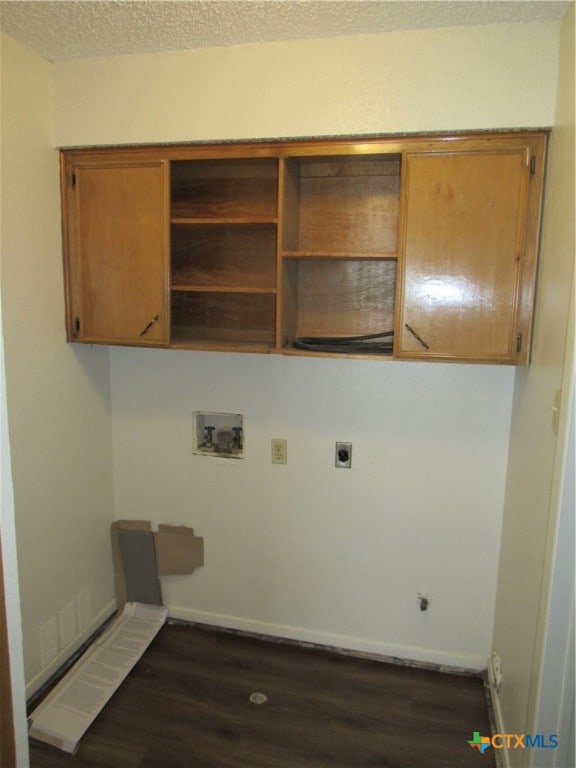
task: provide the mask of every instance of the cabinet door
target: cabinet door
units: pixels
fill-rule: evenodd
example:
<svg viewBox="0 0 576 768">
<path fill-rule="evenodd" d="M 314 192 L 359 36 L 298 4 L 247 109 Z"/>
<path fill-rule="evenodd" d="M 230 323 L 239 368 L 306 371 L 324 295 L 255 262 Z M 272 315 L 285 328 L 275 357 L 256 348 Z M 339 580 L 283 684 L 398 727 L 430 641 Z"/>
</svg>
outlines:
<svg viewBox="0 0 576 768">
<path fill-rule="evenodd" d="M 518 363 L 526 351 L 522 346 L 522 331 L 527 337 L 530 330 L 519 327 L 522 273 L 527 280 L 533 278 L 533 270 L 525 262 L 526 227 L 530 178 L 529 153 L 526 147 L 517 145 L 509 149 L 407 154 L 404 180 L 398 308 L 395 354 L 399 357 Z"/>
<path fill-rule="evenodd" d="M 169 214 L 168 171 L 165 161 L 136 160 L 109 163 L 100 159 L 92 163 L 87 160 L 74 164 L 66 176 L 68 225 L 67 237 L 68 337 L 70 341 L 156 346 L 167 345 L 169 339 L 168 264 Z"/>
</svg>

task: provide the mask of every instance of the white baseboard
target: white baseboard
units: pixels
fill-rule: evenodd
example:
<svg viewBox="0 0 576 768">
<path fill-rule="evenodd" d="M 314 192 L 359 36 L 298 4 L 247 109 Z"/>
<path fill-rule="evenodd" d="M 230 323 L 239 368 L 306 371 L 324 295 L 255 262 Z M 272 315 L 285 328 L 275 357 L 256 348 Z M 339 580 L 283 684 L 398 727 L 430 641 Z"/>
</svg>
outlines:
<svg viewBox="0 0 576 768">
<path fill-rule="evenodd" d="M 507 732 L 504 727 L 500 702 L 499 695 L 490 685 L 488 688 L 492 710 L 493 723 L 494 733 L 502 734 Z M 510 768 L 508 749 L 495 749 L 494 751 L 496 759 L 497 768 Z"/>
<path fill-rule="evenodd" d="M 359 637 L 325 632 L 301 627 L 263 622 L 234 616 L 195 610 L 180 606 L 169 605 L 169 618 L 244 632 L 253 634 L 330 647 L 340 650 L 356 652 L 402 663 L 414 663 L 434 666 L 449 671 L 464 673 L 480 673 L 486 668 L 485 656 L 456 656 L 432 649 L 409 646 L 401 646 Z"/>
<path fill-rule="evenodd" d="M 59 671 L 74 654 L 105 622 L 116 610 L 116 599 L 112 599 L 92 620 L 77 636 L 72 643 L 68 645 L 43 669 L 29 681 L 27 682 L 25 692 L 26 700 L 29 700 L 55 673 Z"/>
</svg>

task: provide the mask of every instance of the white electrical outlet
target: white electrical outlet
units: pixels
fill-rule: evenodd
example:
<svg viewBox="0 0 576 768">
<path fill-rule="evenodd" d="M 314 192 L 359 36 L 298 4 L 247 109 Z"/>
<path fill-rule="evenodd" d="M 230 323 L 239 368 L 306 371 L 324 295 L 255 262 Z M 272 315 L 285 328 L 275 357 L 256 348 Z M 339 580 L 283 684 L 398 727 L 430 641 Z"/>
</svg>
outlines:
<svg viewBox="0 0 576 768">
<path fill-rule="evenodd" d="M 271 460 L 273 464 L 287 464 L 287 439 L 271 439 Z"/>
</svg>

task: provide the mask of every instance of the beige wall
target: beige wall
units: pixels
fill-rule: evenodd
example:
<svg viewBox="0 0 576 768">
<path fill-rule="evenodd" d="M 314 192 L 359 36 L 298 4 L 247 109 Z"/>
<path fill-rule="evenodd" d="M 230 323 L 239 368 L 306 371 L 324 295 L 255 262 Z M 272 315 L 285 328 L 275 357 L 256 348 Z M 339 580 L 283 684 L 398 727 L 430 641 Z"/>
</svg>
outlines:
<svg viewBox="0 0 576 768">
<path fill-rule="evenodd" d="M 113 406 L 115 501 L 117 517 L 189 525 L 205 537 L 206 565 L 191 576 L 164 579 L 164 595 L 172 614 L 180 618 L 455 666 L 482 669 L 489 651 L 506 466 L 513 370 L 501 367 L 294 358 L 118 348 L 111 351 Z M 243 413 L 247 454 L 241 462 L 192 455 L 192 413 L 196 411 Z M 334 444 L 339 439 L 353 442 L 353 468 L 347 471 L 334 468 Z M 288 466 L 270 465 L 270 440 L 276 436 L 288 439 Z M 418 609 L 417 592 L 430 594 L 431 608 L 425 615 Z M 494 541 L 495 547 L 470 547 L 469 542 Z"/>
<path fill-rule="evenodd" d="M 109 364 L 107 349 L 74 348 L 65 342 L 58 176 L 58 155 L 53 146 L 53 66 L 9 38 L 3 37 L 1 54 L 2 94 L 2 230 L 1 235 L 3 328 L 17 545 L 18 551 L 25 671 L 29 694 L 55 669 L 110 607 L 113 593 L 108 526 L 113 517 Z M 39 631 L 48 621 L 56 632 L 52 658 L 42 665 L 38 646 Z M 76 626 L 70 643 L 65 645 L 60 634 L 60 611 L 67 606 Z M 78 595 L 84 600 L 81 616 L 76 613 Z"/>
<path fill-rule="evenodd" d="M 206 540 L 206 566 L 190 577 L 169 579 L 163 588 L 173 616 L 447 664 L 482 669 L 490 649 L 514 372 L 511 368 L 289 359 L 117 348 L 111 351 L 116 516 L 192 525 Z M 547 23 L 433 30 L 68 62 L 55 65 L 56 141 L 60 146 L 358 133 L 542 126 L 553 122 L 559 25 Z M 243 463 L 192 457 L 192 412 L 196 410 L 239 412 L 245 416 L 247 451 Z M 352 440 L 355 464 L 349 473 L 333 469 L 334 441 Z M 289 466 L 271 467 L 268 449 L 272 436 L 288 439 Z M 431 594 L 431 611 L 421 614 L 415 597 L 420 590 Z"/>
<path fill-rule="evenodd" d="M 59 146 L 323 135 L 546 126 L 553 116 L 557 62 L 558 23 L 542 23 L 409 31 L 341 38 L 252 45 L 161 54 L 103 58 L 57 64 L 56 69 L 56 141 Z"/>
<path fill-rule="evenodd" d="M 10 670 L 14 730 L 16 750 L 16 763 L 19 768 L 27 765 L 28 755 L 24 669 L 23 658 L 20 599 L 14 513 L 14 499 L 8 433 L 8 419 L 6 397 L 3 335 L 0 321 L 0 488 L 1 492 L 0 517 L 0 544 L 2 551 L 4 609 L 7 620 L 7 634 Z"/>
<path fill-rule="evenodd" d="M 544 632 L 542 621 L 547 616 L 548 580 L 559 503 L 559 491 L 555 484 L 561 483 L 570 399 L 570 386 L 573 382 L 573 337 L 567 337 L 570 295 L 574 269 L 574 179 L 575 157 L 574 112 L 574 10 L 573 5 L 563 22 L 556 113 L 550 148 L 532 365 L 516 374 L 508 479 L 504 517 L 493 648 L 502 657 L 504 684 L 496 702 L 504 733 L 531 733 L 537 695 L 541 645 Z M 558 432 L 552 428 L 552 409 L 556 392 L 564 389 Z M 523 765 L 528 756 L 520 751 L 510 751 L 510 765 Z"/>
</svg>

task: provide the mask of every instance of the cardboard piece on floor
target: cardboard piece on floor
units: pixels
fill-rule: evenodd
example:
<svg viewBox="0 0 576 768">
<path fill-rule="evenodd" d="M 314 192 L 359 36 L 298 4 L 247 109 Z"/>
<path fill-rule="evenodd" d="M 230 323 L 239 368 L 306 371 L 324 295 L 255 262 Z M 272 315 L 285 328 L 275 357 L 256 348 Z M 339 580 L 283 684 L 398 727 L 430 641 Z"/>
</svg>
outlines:
<svg viewBox="0 0 576 768">
<path fill-rule="evenodd" d="M 126 603 L 141 602 L 150 605 L 162 605 L 162 593 L 156 565 L 156 554 L 151 524 L 146 520 L 119 520 L 111 526 L 112 558 L 114 565 L 114 577 L 116 585 L 116 601 L 120 612 Z"/>
<path fill-rule="evenodd" d="M 194 569 L 203 565 L 204 559 L 204 539 L 194 535 L 194 530 L 185 526 L 175 526 L 160 524 L 158 528 L 158 532 L 154 534 L 158 572 L 158 576 L 180 575 L 191 574 Z"/>
<path fill-rule="evenodd" d="M 162 605 L 163 601 L 156 560 L 156 551 L 152 531 L 120 530 L 118 532 L 118 540 L 123 566 L 127 602 L 140 602 L 145 604 Z"/>
<path fill-rule="evenodd" d="M 118 609 L 120 610 L 125 603 L 134 601 L 149 604 L 162 604 L 160 577 L 166 576 L 190 574 L 204 563 L 204 538 L 195 536 L 193 529 L 186 526 L 175 526 L 160 524 L 157 532 L 153 533 L 150 521 L 137 521 L 121 520 L 112 524 L 111 531 L 113 558 Z"/>
<path fill-rule="evenodd" d="M 29 733 L 30 737 L 52 745 L 66 752 L 74 753 L 83 735 L 142 655 L 164 623 L 167 615 L 167 609 L 162 606 L 127 603 L 123 611 L 87 651 L 52 691 L 31 714 Z"/>
</svg>

